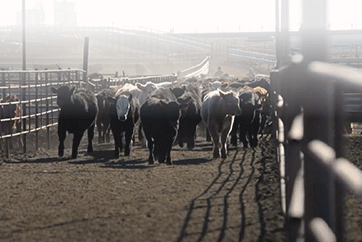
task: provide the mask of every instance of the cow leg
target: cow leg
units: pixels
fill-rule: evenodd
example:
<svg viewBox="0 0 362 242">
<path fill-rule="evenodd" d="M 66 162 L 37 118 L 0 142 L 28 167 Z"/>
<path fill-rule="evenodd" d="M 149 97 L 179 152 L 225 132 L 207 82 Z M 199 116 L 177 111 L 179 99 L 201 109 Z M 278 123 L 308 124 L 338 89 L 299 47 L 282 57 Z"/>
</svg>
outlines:
<svg viewBox="0 0 362 242">
<path fill-rule="evenodd" d="M 66 130 L 63 124 L 64 123 L 60 121 L 62 120 L 59 120 L 58 129 L 58 137 L 59 141 L 58 152 L 58 156 L 61 157 L 64 155 L 64 141 L 66 137 Z"/>
<path fill-rule="evenodd" d="M 130 147 L 133 136 L 133 126 L 132 129 L 129 130 L 125 132 L 125 156 L 129 156 L 130 154 Z"/>
<path fill-rule="evenodd" d="M 162 145 L 160 144 L 160 140 L 161 139 L 157 138 L 154 141 L 154 147 L 153 151 L 154 159 L 158 161 L 159 163 L 163 163 L 165 161 L 161 159 L 161 151 Z"/>
<path fill-rule="evenodd" d="M 117 134 L 113 133 L 115 146 L 114 154 L 115 158 L 119 158 L 120 146 L 120 142 L 121 138 L 119 134 L 118 135 L 118 131 Z"/>
<path fill-rule="evenodd" d="M 98 137 L 98 143 L 103 143 L 102 140 L 102 128 L 103 128 L 101 123 L 97 123 Z"/>
<path fill-rule="evenodd" d="M 235 121 L 234 121 L 232 129 L 230 133 L 231 139 L 231 141 L 230 141 L 233 146 L 237 147 L 237 134 L 239 123 L 238 119 L 236 118 L 238 117 L 235 117 Z"/>
<path fill-rule="evenodd" d="M 239 137 L 240 135 L 240 140 L 243 144 L 243 147 L 246 148 L 248 147 L 247 134 L 247 125 L 244 123 L 246 122 L 240 124 L 240 126 L 239 133 L 240 131 Z"/>
<path fill-rule="evenodd" d="M 78 149 L 79 145 L 84 133 L 84 130 L 83 132 L 79 131 L 79 132 L 74 133 L 72 149 L 72 153 L 71 157 L 74 159 L 76 159 L 78 154 Z"/>
<path fill-rule="evenodd" d="M 112 120 L 111 125 L 110 124 L 111 129 L 114 139 L 114 144 L 115 148 L 114 151 L 114 155 L 116 159 L 119 158 L 119 151 L 120 143 L 119 145 L 120 136 L 120 132 L 116 124 L 116 121 Z"/>
<path fill-rule="evenodd" d="M 154 144 L 151 138 L 149 138 L 148 140 L 147 138 L 147 143 L 149 151 L 149 164 L 154 164 L 154 154 L 153 156 L 154 152 L 153 154 L 154 150 L 153 151 L 154 147 Z"/>
<path fill-rule="evenodd" d="M 106 133 L 105 137 L 106 135 L 106 142 L 109 143 L 110 141 L 110 125 L 109 124 L 105 127 L 107 127 L 105 133 Z"/>
<path fill-rule="evenodd" d="M 208 128 L 213 144 L 213 158 L 218 158 L 220 157 L 219 144 L 220 140 L 219 139 L 219 135 L 215 126 L 216 125 L 213 125 Z"/>
<path fill-rule="evenodd" d="M 93 151 L 92 141 L 94 137 L 94 134 L 95 124 L 92 124 L 88 129 L 88 142 L 87 153 L 92 153 Z"/>
<path fill-rule="evenodd" d="M 171 165 L 174 163 L 171 161 L 171 156 L 172 142 L 169 142 L 168 146 L 167 144 L 166 157 L 166 164 Z"/>
<path fill-rule="evenodd" d="M 221 133 L 221 158 L 227 158 L 227 139 L 230 131 L 230 127 L 225 129 L 223 129 Z"/>
</svg>

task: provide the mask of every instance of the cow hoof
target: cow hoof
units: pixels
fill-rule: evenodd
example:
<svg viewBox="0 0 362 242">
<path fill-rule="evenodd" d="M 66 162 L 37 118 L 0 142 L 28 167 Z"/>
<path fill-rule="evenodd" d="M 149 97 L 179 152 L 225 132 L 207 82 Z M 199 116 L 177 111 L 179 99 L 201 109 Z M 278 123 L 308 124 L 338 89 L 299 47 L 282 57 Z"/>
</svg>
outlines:
<svg viewBox="0 0 362 242">
<path fill-rule="evenodd" d="M 77 154 L 72 154 L 71 158 L 73 159 L 77 159 Z"/>
<path fill-rule="evenodd" d="M 128 150 L 129 151 L 125 151 L 125 156 L 129 156 L 130 155 L 130 151 Z"/>
<path fill-rule="evenodd" d="M 119 157 L 119 153 L 117 151 L 115 154 L 114 152 L 114 156 L 117 160 Z"/>
<path fill-rule="evenodd" d="M 153 165 L 154 163 L 153 159 L 152 161 L 150 160 L 149 160 L 149 165 Z"/>
<path fill-rule="evenodd" d="M 64 155 L 64 151 L 58 151 L 58 155 L 59 157 L 63 157 Z"/>
<path fill-rule="evenodd" d="M 173 165 L 173 162 L 171 161 L 166 162 L 167 165 Z"/>
</svg>

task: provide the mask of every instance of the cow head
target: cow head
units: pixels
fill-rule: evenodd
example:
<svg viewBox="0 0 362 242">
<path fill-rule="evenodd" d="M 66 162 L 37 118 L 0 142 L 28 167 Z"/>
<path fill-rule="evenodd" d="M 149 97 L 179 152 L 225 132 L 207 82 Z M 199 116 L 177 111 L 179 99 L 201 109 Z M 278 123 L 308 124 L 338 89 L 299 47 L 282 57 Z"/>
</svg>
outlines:
<svg viewBox="0 0 362 242">
<path fill-rule="evenodd" d="M 180 116 L 180 108 L 181 108 L 180 104 L 175 101 L 165 102 L 162 100 L 160 100 L 161 105 L 163 106 L 165 111 L 166 117 L 168 124 L 176 130 L 178 129 L 179 120 Z"/>
<path fill-rule="evenodd" d="M 239 98 L 234 92 L 230 92 L 224 93 L 223 91 L 219 90 L 219 92 L 220 96 L 223 101 L 223 109 L 227 114 L 234 115 L 240 115 L 241 113 L 241 111 L 239 103 Z"/>
<path fill-rule="evenodd" d="M 54 87 L 50 87 L 52 92 L 57 94 L 57 103 L 60 108 L 61 108 L 72 102 L 72 96 L 75 90 L 75 87 L 69 88 L 71 87 L 66 86 L 62 86 L 58 88 L 58 89 Z"/>
<path fill-rule="evenodd" d="M 157 89 L 157 87 L 154 83 L 150 82 L 148 82 L 145 84 L 138 83 L 136 84 L 137 88 L 141 90 L 141 92 L 138 99 L 139 99 L 140 106 L 141 105 L 145 102 L 147 98 L 153 91 Z"/>
<path fill-rule="evenodd" d="M 124 94 L 120 95 L 116 98 L 116 108 L 117 116 L 120 121 L 126 121 L 127 119 L 131 104 L 132 98 L 133 98 L 132 94 L 129 94 L 128 96 Z"/>
<path fill-rule="evenodd" d="M 186 86 L 181 86 L 183 87 L 178 87 L 170 88 L 171 91 L 175 96 L 177 98 L 183 95 L 186 90 Z"/>
</svg>

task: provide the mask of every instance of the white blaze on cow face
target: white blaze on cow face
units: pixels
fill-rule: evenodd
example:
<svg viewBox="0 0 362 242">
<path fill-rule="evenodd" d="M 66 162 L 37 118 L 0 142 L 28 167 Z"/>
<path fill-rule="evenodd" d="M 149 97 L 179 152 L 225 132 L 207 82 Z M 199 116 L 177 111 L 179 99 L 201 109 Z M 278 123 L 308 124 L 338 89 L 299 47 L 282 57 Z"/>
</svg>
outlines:
<svg viewBox="0 0 362 242">
<path fill-rule="evenodd" d="M 119 96 L 116 102 L 116 106 L 117 116 L 120 121 L 126 121 L 127 119 L 128 114 L 130 107 L 130 98 L 124 95 L 120 95 L 122 96 Z"/>
</svg>

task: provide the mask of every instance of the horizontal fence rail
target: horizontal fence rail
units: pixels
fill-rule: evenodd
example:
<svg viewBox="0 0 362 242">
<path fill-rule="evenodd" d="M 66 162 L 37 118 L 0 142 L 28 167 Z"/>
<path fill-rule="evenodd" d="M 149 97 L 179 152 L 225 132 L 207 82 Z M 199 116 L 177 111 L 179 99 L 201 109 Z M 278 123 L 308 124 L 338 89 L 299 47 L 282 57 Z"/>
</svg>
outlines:
<svg viewBox="0 0 362 242">
<path fill-rule="evenodd" d="M 4 102 L 0 102 L 0 149 L 6 152 L 6 156 L 10 158 L 11 145 L 14 138 L 19 137 L 19 144 L 22 143 L 24 153 L 27 149 L 27 135 L 31 134 L 35 134 L 35 140 L 30 141 L 35 144 L 35 149 L 39 148 L 39 133 L 42 129 L 47 131 L 46 140 L 47 148 L 50 149 L 50 128 L 57 125 L 57 121 L 59 110 L 58 106 L 56 102 L 57 96 L 52 93 L 50 88 L 65 85 L 80 87 L 84 87 L 93 91 L 97 92 L 103 89 L 120 85 L 151 82 L 157 83 L 166 82 L 173 82 L 181 77 L 174 74 L 168 75 L 147 76 L 135 77 L 115 77 L 87 79 L 83 80 L 84 70 L 68 69 L 67 70 L 23 71 L 0 71 L 0 96 L 4 99 L 9 96 L 13 96 L 14 100 Z M 209 57 L 206 57 L 201 63 L 197 65 L 180 72 L 183 77 L 199 76 L 202 74 L 207 74 L 209 70 Z M 16 106 L 20 108 L 21 112 L 12 117 L 5 117 L 6 109 L 11 106 Z M 15 122 L 16 132 L 13 131 L 13 125 L 11 122 Z M 10 122 L 10 129 L 8 127 Z"/>
<path fill-rule="evenodd" d="M 274 105 L 276 111 L 277 135 L 276 133 L 278 155 L 281 168 L 282 185 L 285 191 L 283 201 L 289 228 L 289 233 L 297 233 L 292 228 L 295 223 L 309 218 L 305 234 L 312 233 L 316 242 L 320 241 L 317 233 L 334 238 L 338 238 L 334 241 L 342 241 L 343 221 L 343 204 L 345 191 L 350 191 L 362 201 L 362 171 L 349 161 L 343 157 L 343 134 L 344 122 L 351 119 L 351 114 L 357 110 L 360 116 L 362 110 L 353 108 L 356 103 L 361 107 L 360 94 L 344 93 L 344 90 L 362 90 L 362 71 L 354 68 L 325 62 L 314 61 L 306 66 L 296 63 L 271 73 Z M 362 122 L 362 118 L 355 118 L 353 120 Z M 294 242 L 297 239 L 289 239 Z M 325 230 L 327 224 L 329 229 Z"/>
<path fill-rule="evenodd" d="M 58 87 L 62 85 L 69 85 L 81 87 L 87 85 L 82 81 L 84 70 L 70 69 L 68 70 L 25 71 L 0 71 L 0 92 L 3 100 L 0 104 L 0 122 L 1 130 L 0 135 L 1 149 L 5 150 L 7 158 L 10 156 L 10 150 L 12 143 L 14 137 L 19 137 L 19 144 L 22 146 L 23 152 L 27 152 L 27 135 L 34 133 L 35 137 L 31 142 L 35 144 L 36 150 L 39 146 L 39 130 L 47 130 L 47 147 L 50 148 L 50 134 L 49 129 L 53 126 L 57 125 L 57 118 L 59 109 L 56 103 L 56 95 L 52 94 L 50 87 Z M 9 107 L 16 107 L 17 112 L 14 117 L 13 109 L 10 108 L 11 112 L 9 114 Z M 9 96 L 13 97 L 12 101 L 4 101 Z M 13 133 L 13 123 L 15 123 L 16 131 Z"/>
</svg>

